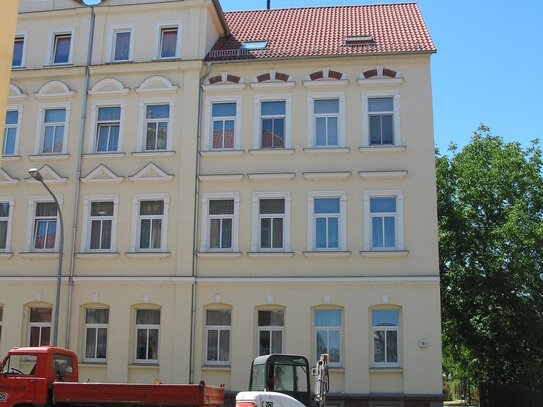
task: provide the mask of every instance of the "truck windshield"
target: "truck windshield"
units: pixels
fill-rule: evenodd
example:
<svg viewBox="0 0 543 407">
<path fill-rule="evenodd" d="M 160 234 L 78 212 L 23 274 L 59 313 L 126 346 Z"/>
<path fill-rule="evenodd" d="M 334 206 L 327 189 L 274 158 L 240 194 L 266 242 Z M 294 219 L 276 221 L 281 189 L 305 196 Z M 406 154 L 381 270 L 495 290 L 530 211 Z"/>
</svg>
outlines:
<svg viewBox="0 0 543 407">
<path fill-rule="evenodd" d="M 1 369 L 1 374 L 26 375 L 35 375 L 35 369 L 37 358 L 35 355 L 10 355 L 9 359 L 6 359 L 4 364 Z"/>
</svg>

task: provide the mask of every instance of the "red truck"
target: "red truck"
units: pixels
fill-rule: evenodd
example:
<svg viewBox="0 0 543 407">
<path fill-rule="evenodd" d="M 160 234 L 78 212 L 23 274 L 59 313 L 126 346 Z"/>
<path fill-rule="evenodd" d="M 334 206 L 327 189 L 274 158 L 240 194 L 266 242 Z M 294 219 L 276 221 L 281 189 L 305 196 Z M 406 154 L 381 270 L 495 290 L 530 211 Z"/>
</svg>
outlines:
<svg viewBox="0 0 543 407">
<path fill-rule="evenodd" d="M 13 348 L 4 359 L 0 367 L 0 407 L 66 407 L 75 406 L 90 407 L 105 406 L 110 407 L 125 406 L 159 406 L 178 407 L 183 406 L 218 407 L 224 403 L 224 388 L 204 385 L 164 384 L 125 384 L 103 383 L 78 383 L 78 363 L 76 355 L 70 350 L 57 347 L 44 346 L 44 347 Z"/>
</svg>

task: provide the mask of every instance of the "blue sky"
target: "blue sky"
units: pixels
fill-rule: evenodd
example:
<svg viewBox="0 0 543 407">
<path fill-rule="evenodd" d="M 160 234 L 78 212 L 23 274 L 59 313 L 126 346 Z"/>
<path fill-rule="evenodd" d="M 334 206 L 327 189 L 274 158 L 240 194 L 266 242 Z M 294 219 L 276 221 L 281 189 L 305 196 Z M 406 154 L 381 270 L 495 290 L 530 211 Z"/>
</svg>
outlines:
<svg viewBox="0 0 543 407">
<path fill-rule="evenodd" d="M 543 139 L 543 124 L 538 123 L 543 114 L 543 62 L 543 0 L 419 0 L 418 4 L 438 51 L 432 58 L 432 75 L 435 141 L 440 150 L 444 153 L 451 140 L 461 146 L 466 144 L 481 122 L 491 127 L 494 134 L 503 136 L 506 141 L 520 141 L 525 147 L 535 138 Z M 394 3 L 399 1 L 327 0 L 270 0 L 273 8 Z M 224 11 L 262 9 L 266 7 L 266 0 L 219 0 Z"/>
</svg>

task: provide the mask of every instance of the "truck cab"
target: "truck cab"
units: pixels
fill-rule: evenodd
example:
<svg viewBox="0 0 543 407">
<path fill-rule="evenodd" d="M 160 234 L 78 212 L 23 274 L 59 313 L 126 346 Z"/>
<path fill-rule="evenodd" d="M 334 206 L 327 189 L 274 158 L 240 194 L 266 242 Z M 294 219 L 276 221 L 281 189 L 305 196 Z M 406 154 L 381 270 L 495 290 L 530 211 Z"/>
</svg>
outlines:
<svg viewBox="0 0 543 407">
<path fill-rule="evenodd" d="M 46 346 L 44 347 L 35 347 L 15 348 L 10 351 L 3 360 L 0 366 L 0 402 L 3 407 L 12 407 L 20 405 L 46 405 L 50 400 L 50 387 L 56 381 L 65 381 L 74 382 L 78 381 L 77 359 L 74 353 L 65 349 Z"/>
<path fill-rule="evenodd" d="M 308 360 L 304 356 L 275 354 L 256 357 L 251 366 L 251 374 L 249 384 L 249 391 L 237 393 L 236 400 L 236 407 L 280 407 L 309 407 L 311 403 L 311 398 L 309 377 L 310 373 Z"/>
</svg>

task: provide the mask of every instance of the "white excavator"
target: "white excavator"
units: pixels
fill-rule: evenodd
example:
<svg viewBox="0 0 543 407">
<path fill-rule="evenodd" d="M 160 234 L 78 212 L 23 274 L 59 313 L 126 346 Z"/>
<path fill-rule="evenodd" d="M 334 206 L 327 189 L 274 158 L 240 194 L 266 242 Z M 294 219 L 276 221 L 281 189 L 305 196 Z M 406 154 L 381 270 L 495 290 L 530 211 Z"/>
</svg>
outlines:
<svg viewBox="0 0 543 407">
<path fill-rule="evenodd" d="M 316 366 L 310 370 L 308 360 L 304 356 L 277 354 L 271 354 L 257 357 L 252 363 L 249 390 L 238 393 L 236 397 L 236 407 L 325 407 L 325 400 L 329 387 L 328 364 L 328 354 L 322 354 Z M 314 388 L 315 392 L 312 397 L 310 385 L 310 374 L 314 377 L 315 383 Z"/>
</svg>

